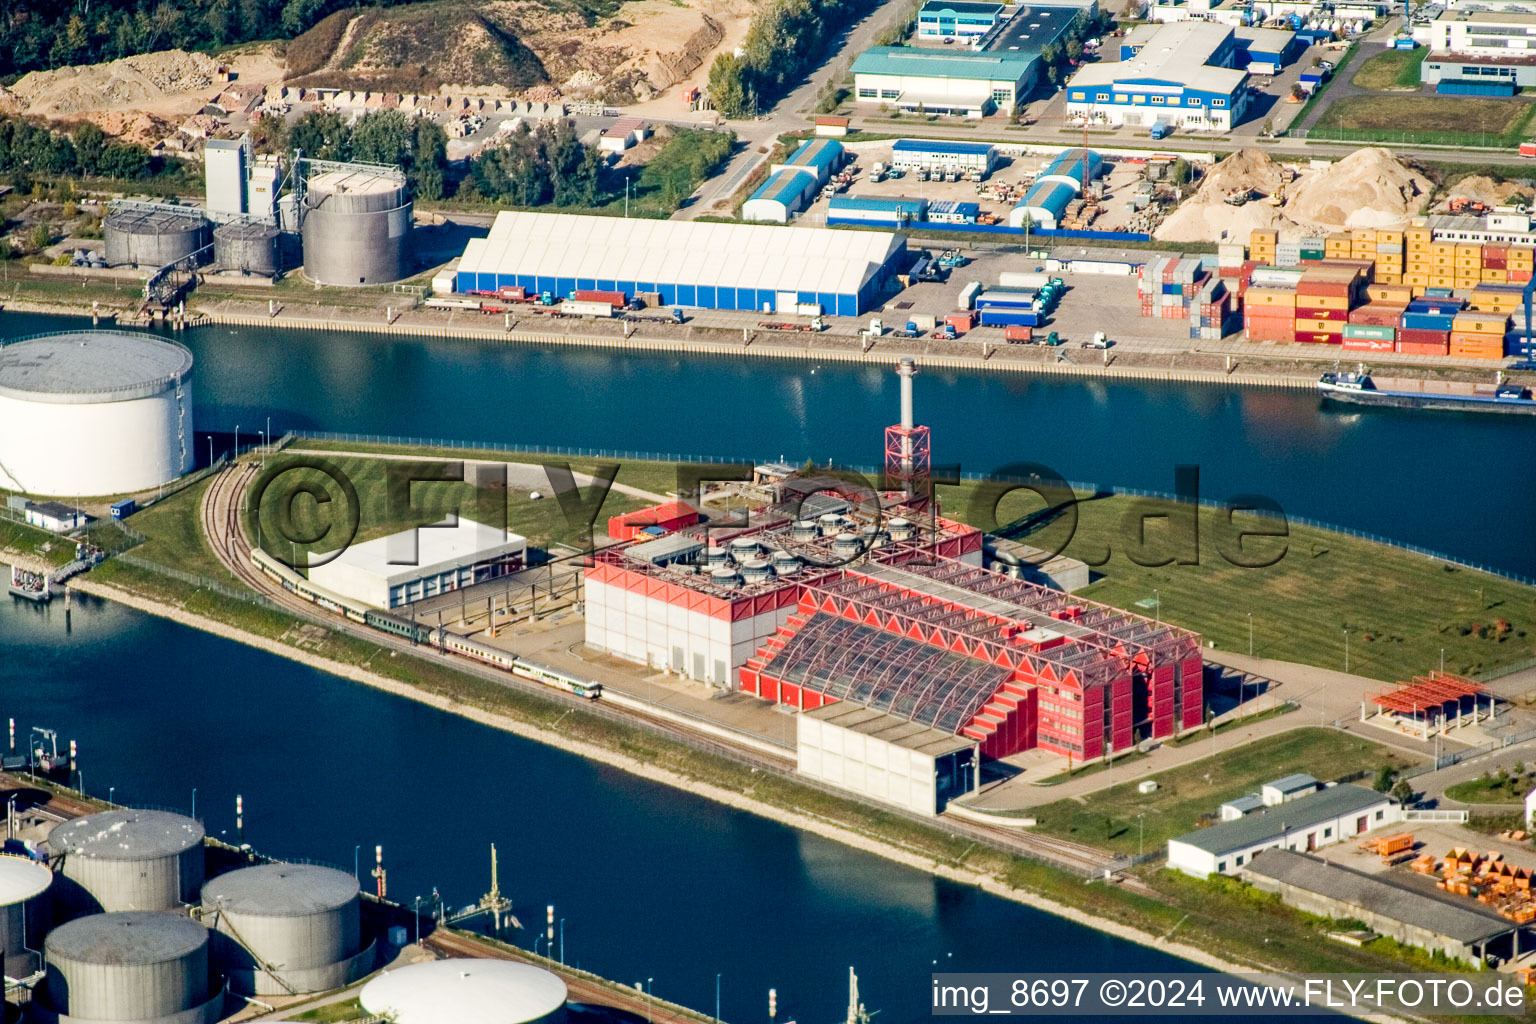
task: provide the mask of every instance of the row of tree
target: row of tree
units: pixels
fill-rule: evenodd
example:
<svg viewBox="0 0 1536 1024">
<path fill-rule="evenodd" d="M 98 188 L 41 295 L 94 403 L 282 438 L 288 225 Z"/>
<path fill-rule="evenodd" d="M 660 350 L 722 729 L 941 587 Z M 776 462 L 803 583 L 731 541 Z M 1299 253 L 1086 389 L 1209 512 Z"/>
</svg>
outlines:
<svg viewBox="0 0 1536 1024">
<path fill-rule="evenodd" d="M 86 123 L 67 133 L 22 119 L 0 117 L 0 171 L 18 185 L 30 176 L 50 177 L 75 176 L 138 180 L 185 171 L 183 163 L 152 156 L 142 145 L 112 141 L 97 125 Z"/>
<path fill-rule="evenodd" d="M 380 111 L 367 114 L 350 123 L 339 113 L 311 111 L 290 125 L 275 117 L 261 119 L 254 141 L 259 151 L 273 153 L 301 152 L 306 157 L 329 160 L 398 165 L 404 170 L 416 197 L 431 200 L 443 198 L 448 192 L 447 135 L 442 127 L 427 117 L 410 117 L 398 111 Z"/>
<path fill-rule="evenodd" d="M 256 40 L 296 37 L 328 14 L 350 5 L 348 0 L 0 0 L 0 70 L 21 72 L 115 59 L 168 48 L 205 49 Z M 373 6 L 391 6 L 391 0 L 373 0 Z"/>
<path fill-rule="evenodd" d="M 768 109 L 786 94 L 817 64 L 830 40 L 874 6 L 871 0 L 773 0 L 755 15 L 737 56 L 733 51 L 719 54 L 709 74 L 709 94 L 714 107 L 729 118 L 749 117 Z"/>
<path fill-rule="evenodd" d="M 505 142 L 485 148 L 472 162 L 468 179 L 478 197 L 522 206 L 590 207 L 597 205 L 602 195 L 603 160 L 595 149 L 581 145 L 570 122 L 561 121 L 556 125 L 541 124 L 531 130 L 521 125 Z"/>
</svg>

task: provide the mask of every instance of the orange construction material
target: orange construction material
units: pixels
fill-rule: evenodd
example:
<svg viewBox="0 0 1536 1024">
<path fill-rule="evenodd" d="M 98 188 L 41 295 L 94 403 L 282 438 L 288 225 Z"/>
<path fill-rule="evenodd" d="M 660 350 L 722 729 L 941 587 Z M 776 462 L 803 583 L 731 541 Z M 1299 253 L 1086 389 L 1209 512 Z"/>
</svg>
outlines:
<svg viewBox="0 0 1536 1024">
<path fill-rule="evenodd" d="M 1410 832 L 1381 837 L 1376 837 L 1371 843 L 1372 851 L 1384 856 L 1389 856 L 1411 849 L 1414 845 L 1414 836 Z"/>
</svg>

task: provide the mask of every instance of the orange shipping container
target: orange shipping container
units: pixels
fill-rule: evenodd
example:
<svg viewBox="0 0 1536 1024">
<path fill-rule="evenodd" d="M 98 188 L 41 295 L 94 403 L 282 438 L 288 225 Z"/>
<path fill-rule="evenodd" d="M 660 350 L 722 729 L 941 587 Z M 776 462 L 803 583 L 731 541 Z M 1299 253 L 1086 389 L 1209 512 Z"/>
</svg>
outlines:
<svg viewBox="0 0 1536 1024">
<path fill-rule="evenodd" d="M 1289 289 L 1250 287 L 1244 294 L 1244 301 L 1247 306 L 1273 306 L 1293 309 L 1296 305 L 1297 292 Z"/>
<path fill-rule="evenodd" d="M 1453 333 L 1487 334 L 1495 334 L 1502 338 L 1509 325 L 1509 318 L 1477 313 L 1458 313 L 1453 317 L 1452 328 Z"/>
<path fill-rule="evenodd" d="M 1323 333 L 1335 335 L 1341 335 L 1346 322 L 1342 320 L 1335 321 L 1331 320 L 1305 319 L 1299 318 L 1295 321 L 1297 334 L 1308 333 Z"/>
<path fill-rule="evenodd" d="M 1406 305 L 1412 296 L 1410 287 L 1399 285 L 1387 285 L 1379 282 L 1366 287 L 1366 294 L 1372 302 L 1377 302 Z"/>
</svg>

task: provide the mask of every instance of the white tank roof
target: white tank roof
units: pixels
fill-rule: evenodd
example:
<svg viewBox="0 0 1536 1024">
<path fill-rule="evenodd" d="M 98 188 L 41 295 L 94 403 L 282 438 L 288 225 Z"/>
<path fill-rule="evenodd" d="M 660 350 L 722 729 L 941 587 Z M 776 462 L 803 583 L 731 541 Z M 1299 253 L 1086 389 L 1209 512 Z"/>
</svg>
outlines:
<svg viewBox="0 0 1536 1024">
<path fill-rule="evenodd" d="M 359 997 L 365 1010 L 374 1015 L 393 1014 L 398 1024 L 523 1024 L 546 1016 L 561 1008 L 567 999 L 567 986 L 559 977 L 536 966 L 504 960 L 478 959 L 448 959 L 408 966 L 386 972 L 364 986 Z"/>
<path fill-rule="evenodd" d="M 35 898 L 49 888 L 54 874 L 47 866 L 29 858 L 13 855 L 0 855 L 0 906 L 8 906 Z"/>
<path fill-rule="evenodd" d="M 0 346 L 0 395 L 53 404 L 126 401 L 159 393 L 190 373 L 194 357 L 184 346 L 149 336 L 109 330 L 91 330 L 45 335 Z"/>
</svg>

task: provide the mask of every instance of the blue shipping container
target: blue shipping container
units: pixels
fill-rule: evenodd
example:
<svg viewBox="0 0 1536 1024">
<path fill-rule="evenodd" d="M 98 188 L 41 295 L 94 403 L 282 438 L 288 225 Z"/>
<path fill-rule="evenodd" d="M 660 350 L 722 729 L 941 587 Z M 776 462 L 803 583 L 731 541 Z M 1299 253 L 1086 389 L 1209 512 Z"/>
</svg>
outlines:
<svg viewBox="0 0 1536 1024">
<path fill-rule="evenodd" d="M 110 505 L 111 518 L 119 520 L 124 519 L 132 515 L 136 510 L 136 503 L 134 499 L 127 499 Z"/>
<path fill-rule="evenodd" d="M 1418 313 L 1431 313 L 1441 315 L 1450 315 L 1461 311 L 1464 305 L 1461 300 L 1453 298 L 1437 298 L 1422 297 L 1410 301 L 1407 307 L 1407 312 Z"/>
<path fill-rule="evenodd" d="M 1436 87 L 1437 94 L 1446 95 L 1462 95 L 1504 97 L 1515 96 L 1516 86 L 1514 82 L 1491 82 L 1439 81 Z"/>
<path fill-rule="evenodd" d="M 987 309 L 980 312 L 982 326 L 1001 326 L 1014 325 L 1035 327 L 1039 325 L 1040 321 L 1039 315 L 1033 312 L 1007 309 Z"/>
<path fill-rule="evenodd" d="M 1406 329 L 1442 331 L 1449 332 L 1453 326 L 1453 317 L 1449 315 L 1415 312 L 1405 312 L 1401 318 L 1400 326 Z"/>
<path fill-rule="evenodd" d="M 1424 294 L 1420 298 L 1443 298 L 1448 299 L 1454 297 L 1454 290 L 1450 288 L 1429 287 L 1424 289 Z"/>
</svg>

